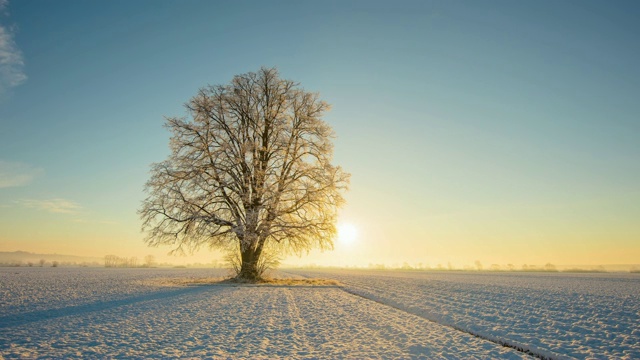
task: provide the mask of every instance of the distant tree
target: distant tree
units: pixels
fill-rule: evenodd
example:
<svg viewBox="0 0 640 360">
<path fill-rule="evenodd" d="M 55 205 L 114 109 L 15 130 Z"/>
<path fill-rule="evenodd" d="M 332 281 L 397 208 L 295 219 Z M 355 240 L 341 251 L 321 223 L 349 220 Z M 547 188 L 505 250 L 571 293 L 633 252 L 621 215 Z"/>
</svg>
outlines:
<svg viewBox="0 0 640 360">
<path fill-rule="evenodd" d="M 544 268 L 545 271 L 553 272 L 557 272 L 556 266 L 554 264 L 548 263 L 547 263 Z"/>
<path fill-rule="evenodd" d="M 114 255 L 106 255 L 104 259 L 104 263 L 105 267 L 109 268 L 112 267 L 117 267 L 118 257 Z"/>
<path fill-rule="evenodd" d="M 324 249 L 333 247 L 337 209 L 343 202 L 342 192 L 347 188 L 349 175 L 331 163 L 333 130 L 321 118 L 330 107 L 315 94 L 304 91 L 297 83 L 280 78 L 276 68 L 262 68 L 257 72 L 235 76 L 230 84 L 205 87 L 185 105 L 190 118 L 167 118 L 166 126 L 172 133 L 170 144 L 171 154 L 168 159 L 152 166 L 151 177 L 145 186 L 148 196 L 143 202 L 139 213 L 143 221 L 143 230 L 148 230 L 147 245 L 172 245 L 177 252 L 196 249 L 202 246 L 225 249 L 238 253 L 240 265 L 237 270 L 237 278 L 255 280 L 261 277 L 260 261 L 264 251 L 291 252 L 299 254 L 314 247 Z"/>
<path fill-rule="evenodd" d="M 475 266 L 478 271 L 479 271 L 483 270 L 483 266 L 481 262 L 478 260 L 475 261 Z"/>
<path fill-rule="evenodd" d="M 144 259 L 144 266 L 147 267 L 153 267 L 155 264 L 155 257 L 152 255 L 146 255 Z"/>
<path fill-rule="evenodd" d="M 125 267 L 137 267 L 138 261 L 137 257 L 131 257 L 127 259 L 125 259 Z"/>
<path fill-rule="evenodd" d="M 119 267 L 123 268 L 132 267 L 138 267 L 138 261 L 137 257 L 132 257 L 128 258 L 124 257 L 120 257 L 115 255 L 106 255 L 104 259 L 104 263 L 105 267 Z"/>
<path fill-rule="evenodd" d="M 514 271 L 515 267 L 513 264 L 509 263 L 508 265 L 507 263 L 507 267 L 509 271 Z"/>
<path fill-rule="evenodd" d="M 44 259 L 40 259 L 39 262 L 40 267 L 43 267 L 46 262 L 46 260 Z"/>
<path fill-rule="evenodd" d="M 53 261 L 52 263 L 52 267 L 57 267 L 59 266 L 59 262 L 57 261 Z"/>
</svg>

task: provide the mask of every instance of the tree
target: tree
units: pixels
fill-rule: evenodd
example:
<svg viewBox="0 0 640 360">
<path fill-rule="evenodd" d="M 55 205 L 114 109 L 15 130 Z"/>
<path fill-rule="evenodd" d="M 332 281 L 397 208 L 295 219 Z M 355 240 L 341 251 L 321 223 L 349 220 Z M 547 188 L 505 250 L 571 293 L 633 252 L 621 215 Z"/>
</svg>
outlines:
<svg viewBox="0 0 640 360">
<path fill-rule="evenodd" d="M 114 267 L 118 266 L 118 264 L 119 258 L 115 255 L 107 255 L 104 257 L 104 261 L 105 267 L 109 268 L 110 267 Z"/>
<path fill-rule="evenodd" d="M 144 266 L 147 267 L 152 267 L 154 266 L 156 262 L 155 261 L 155 257 L 152 255 L 146 255 L 144 259 Z"/>
<path fill-rule="evenodd" d="M 483 266 L 481 262 L 478 260 L 476 260 L 475 263 L 476 268 L 478 271 L 482 271 L 483 270 Z"/>
<path fill-rule="evenodd" d="M 137 257 L 131 257 L 127 259 L 125 259 L 125 267 L 137 267 L 138 261 Z"/>
<path fill-rule="evenodd" d="M 165 161 L 152 165 L 150 180 L 146 184 L 147 196 L 139 212 L 148 235 L 146 241 L 149 246 L 172 245 L 174 253 L 206 246 L 230 250 L 240 256 L 237 278 L 255 280 L 262 275 L 259 263 L 265 251 L 301 253 L 315 247 L 322 249 L 332 248 L 336 230 L 337 209 L 344 201 L 342 194 L 347 188 L 349 175 L 339 167 L 332 165 L 334 131 L 321 117 L 330 108 L 317 94 L 304 91 L 296 82 L 281 79 L 275 68 L 262 68 L 258 72 L 236 75 L 230 84 L 204 87 L 185 105 L 188 113 L 186 118 L 166 117 L 166 126 L 172 133 L 170 144 L 171 153 Z"/>
<path fill-rule="evenodd" d="M 552 272 L 556 272 L 557 270 L 556 266 L 554 264 L 548 263 L 547 263 L 544 268 L 546 272 L 547 271 Z"/>
</svg>

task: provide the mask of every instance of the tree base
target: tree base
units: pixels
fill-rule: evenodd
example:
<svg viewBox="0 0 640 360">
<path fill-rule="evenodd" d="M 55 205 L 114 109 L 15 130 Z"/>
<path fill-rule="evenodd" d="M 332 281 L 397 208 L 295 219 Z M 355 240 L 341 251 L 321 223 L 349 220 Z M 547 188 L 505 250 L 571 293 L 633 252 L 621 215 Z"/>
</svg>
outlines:
<svg viewBox="0 0 640 360">
<path fill-rule="evenodd" d="M 234 279 L 238 281 L 239 282 L 247 282 L 245 283 L 254 282 L 259 282 L 263 280 L 264 280 L 257 271 L 242 271 L 236 275 Z"/>
<path fill-rule="evenodd" d="M 237 276 L 232 278 L 231 278 L 224 281 L 225 282 L 239 284 L 258 284 L 268 282 L 268 280 L 264 278 L 260 277 L 256 278 L 246 278 Z"/>
</svg>

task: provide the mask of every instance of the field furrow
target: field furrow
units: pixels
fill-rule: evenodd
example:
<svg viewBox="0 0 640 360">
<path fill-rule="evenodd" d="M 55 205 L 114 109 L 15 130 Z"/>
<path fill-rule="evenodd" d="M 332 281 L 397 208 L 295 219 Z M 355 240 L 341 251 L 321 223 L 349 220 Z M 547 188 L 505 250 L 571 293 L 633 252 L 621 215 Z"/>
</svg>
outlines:
<svg viewBox="0 0 640 360">
<path fill-rule="evenodd" d="M 347 290 L 356 294 L 465 331 L 529 350 L 541 355 L 556 358 L 609 358 L 632 359 L 640 358 L 640 297 L 640 277 L 633 274 L 581 274 L 473 273 L 429 272 L 317 270 L 292 272 L 303 276 L 332 278 L 341 281 Z"/>
</svg>

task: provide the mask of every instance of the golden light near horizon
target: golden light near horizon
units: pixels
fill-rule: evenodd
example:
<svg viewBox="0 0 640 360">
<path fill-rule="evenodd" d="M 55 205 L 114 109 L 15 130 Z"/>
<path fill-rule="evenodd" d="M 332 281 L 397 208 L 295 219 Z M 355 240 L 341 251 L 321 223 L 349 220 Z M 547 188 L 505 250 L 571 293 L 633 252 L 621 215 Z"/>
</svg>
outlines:
<svg viewBox="0 0 640 360">
<path fill-rule="evenodd" d="M 358 235 L 358 228 L 354 225 L 350 223 L 343 223 L 338 225 L 338 236 L 337 240 L 338 244 L 345 245 L 351 245 L 357 241 Z"/>
</svg>

